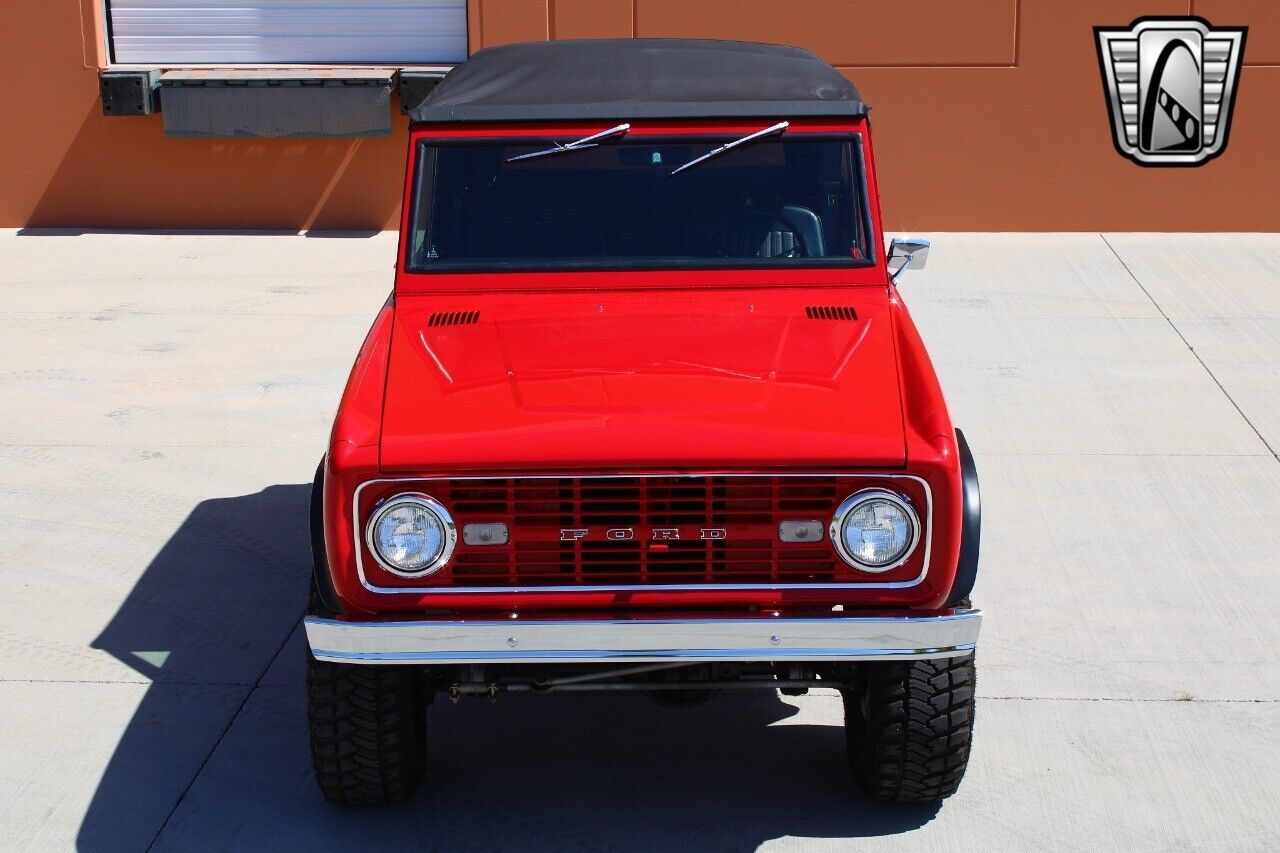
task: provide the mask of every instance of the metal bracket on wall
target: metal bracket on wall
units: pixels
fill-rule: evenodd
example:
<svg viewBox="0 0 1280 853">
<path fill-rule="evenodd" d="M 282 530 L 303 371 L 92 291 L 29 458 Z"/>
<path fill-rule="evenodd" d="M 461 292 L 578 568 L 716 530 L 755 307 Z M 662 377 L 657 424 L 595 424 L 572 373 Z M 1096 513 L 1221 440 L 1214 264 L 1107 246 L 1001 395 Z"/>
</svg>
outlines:
<svg viewBox="0 0 1280 853">
<path fill-rule="evenodd" d="M 154 114 L 160 110 L 158 87 L 161 73 L 159 69 L 119 69 L 100 72 L 100 91 L 103 114 L 107 116 L 133 116 Z"/>
<path fill-rule="evenodd" d="M 397 88 L 400 101 L 400 110 L 402 114 L 410 114 L 429 95 L 450 69 L 448 66 L 438 67 L 405 68 L 400 71 L 397 80 Z"/>
<path fill-rule="evenodd" d="M 160 76 L 165 134 L 170 137 L 196 138 L 225 137 L 349 137 L 388 136 L 391 132 L 390 90 L 397 71 L 393 68 L 348 68 L 338 69 L 197 69 L 166 71 Z"/>
</svg>

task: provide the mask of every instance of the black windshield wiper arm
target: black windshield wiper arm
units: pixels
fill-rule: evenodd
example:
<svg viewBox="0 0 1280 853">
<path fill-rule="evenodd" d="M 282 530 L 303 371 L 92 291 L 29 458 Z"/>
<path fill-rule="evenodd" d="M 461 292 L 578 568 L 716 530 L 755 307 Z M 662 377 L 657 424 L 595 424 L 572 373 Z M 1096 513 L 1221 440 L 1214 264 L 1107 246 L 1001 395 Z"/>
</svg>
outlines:
<svg viewBox="0 0 1280 853">
<path fill-rule="evenodd" d="M 562 145 L 558 143 L 552 148 L 532 152 L 509 157 L 506 162 L 511 162 L 535 158 L 589 148 L 597 147 L 599 141 L 622 136 L 629 132 L 631 125 L 628 123 L 624 123 L 595 134 Z"/>
<path fill-rule="evenodd" d="M 673 176 L 698 164 L 718 156 L 740 146 L 768 136 L 784 133 L 789 128 L 789 122 L 785 121 L 776 124 L 727 143 L 674 169 L 668 176 Z"/>
</svg>

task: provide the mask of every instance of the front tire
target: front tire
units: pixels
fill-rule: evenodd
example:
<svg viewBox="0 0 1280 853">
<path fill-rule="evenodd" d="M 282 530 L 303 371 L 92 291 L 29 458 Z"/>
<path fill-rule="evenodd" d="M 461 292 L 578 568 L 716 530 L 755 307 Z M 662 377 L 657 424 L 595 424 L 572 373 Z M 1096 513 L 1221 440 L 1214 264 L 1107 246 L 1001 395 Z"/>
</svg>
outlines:
<svg viewBox="0 0 1280 853">
<path fill-rule="evenodd" d="M 877 800 L 904 803 L 936 803 L 956 792 L 969 759 L 974 713 L 975 660 L 972 654 L 955 658 L 865 664 L 856 687 L 843 691 L 849 764 L 868 795 Z"/>
<path fill-rule="evenodd" d="M 412 667 L 340 664 L 316 660 L 308 651 L 307 686 L 311 751 L 317 782 L 327 801 L 346 806 L 375 806 L 402 802 L 411 796 L 424 773 L 426 746 L 426 702 L 420 672 Z"/>
</svg>

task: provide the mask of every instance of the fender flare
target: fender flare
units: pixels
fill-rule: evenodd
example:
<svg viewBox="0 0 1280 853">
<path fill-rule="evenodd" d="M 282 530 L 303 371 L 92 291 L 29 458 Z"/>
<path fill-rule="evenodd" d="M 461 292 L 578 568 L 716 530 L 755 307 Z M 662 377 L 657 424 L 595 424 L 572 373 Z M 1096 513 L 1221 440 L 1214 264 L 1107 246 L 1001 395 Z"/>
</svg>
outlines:
<svg viewBox="0 0 1280 853">
<path fill-rule="evenodd" d="M 967 601 L 976 581 L 978 569 L 981 522 L 981 506 L 978 476 L 972 453 L 962 431 L 955 429 L 961 472 L 962 500 L 962 517 L 961 542 L 955 580 L 952 589 L 945 606 L 956 607 Z"/>
<path fill-rule="evenodd" d="M 323 513 L 323 496 L 325 460 L 323 456 L 316 470 L 313 481 L 310 499 L 310 533 L 313 562 L 313 596 L 308 609 L 316 615 L 325 616 L 336 616 L 343 612 L 337 597 L 328 563 L 325 543 Z"/>
</svg>

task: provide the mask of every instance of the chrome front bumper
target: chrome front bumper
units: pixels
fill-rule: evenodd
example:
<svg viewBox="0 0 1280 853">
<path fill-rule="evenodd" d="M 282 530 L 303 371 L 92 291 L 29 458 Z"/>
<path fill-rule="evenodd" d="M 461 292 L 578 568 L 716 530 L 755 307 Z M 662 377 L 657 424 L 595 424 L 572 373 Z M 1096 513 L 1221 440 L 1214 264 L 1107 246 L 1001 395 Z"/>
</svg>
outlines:
<svg viewBox="0 0 1280 853">
<path fill-rule="evenodd" d="M 883 613 L 848 616 L 837 613 L 804 616 L 665 619 L 459 620 L 354 622 L 310 616 L 304 621 L 313 656 L 324 661 L 374 664 L 559 663 L 757 661 L 865 661 L 957 657 L 975 649 L 982 612 L 966 608 L 916 614 Z"/>
</svg>

